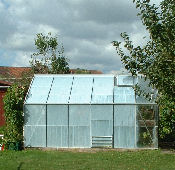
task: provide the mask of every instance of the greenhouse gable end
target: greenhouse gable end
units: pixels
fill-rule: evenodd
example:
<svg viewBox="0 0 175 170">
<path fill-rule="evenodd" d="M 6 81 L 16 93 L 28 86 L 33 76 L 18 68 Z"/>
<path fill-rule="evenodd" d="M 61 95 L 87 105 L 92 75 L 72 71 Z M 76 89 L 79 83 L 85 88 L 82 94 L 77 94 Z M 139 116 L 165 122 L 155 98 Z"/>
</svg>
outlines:
<svg viewBox="0 0 175 170">
<path fill-rule="evenodd" d="M 42 147 L 65 148 L 81 148 L 102 147 L 125 148 L 157 148 L 157 124 L 158 110 L 156 104 L 147 100 L 142 96 L 137 96 L 133 87 L 137 83 L 147 91 L 154 91 L 147 86 L 147 83 L 140 77 L 134 77 L 127 75 L 120 75 L 116 76 L 112 75 L 35 75 L 31 83 L 24 105 L 24 115 L 25 119 L 24 130 L 24 141 L 25 147 Z"/>
</svg>

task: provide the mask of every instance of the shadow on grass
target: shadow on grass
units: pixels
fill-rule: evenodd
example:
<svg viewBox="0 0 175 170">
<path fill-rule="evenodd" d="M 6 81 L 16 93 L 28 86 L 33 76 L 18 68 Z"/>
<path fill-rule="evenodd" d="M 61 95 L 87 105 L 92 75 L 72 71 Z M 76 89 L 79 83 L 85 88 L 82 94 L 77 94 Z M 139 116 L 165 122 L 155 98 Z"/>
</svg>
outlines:
<svg viewBox="0 0 175 170">
<path fill-rule="evenodd" d="M 21 168 L 24 163 L 25 162 L 20 162 L 19 167 L 18 165 L 17 170 L 21 170 Z"/>
<path fill-rule="evenodd" d="M 167 150 L 171 149 L 175 149 L 175 142 L 159 142 L 159 148 L 164 149 L 169 149 Z"/>
</svg>

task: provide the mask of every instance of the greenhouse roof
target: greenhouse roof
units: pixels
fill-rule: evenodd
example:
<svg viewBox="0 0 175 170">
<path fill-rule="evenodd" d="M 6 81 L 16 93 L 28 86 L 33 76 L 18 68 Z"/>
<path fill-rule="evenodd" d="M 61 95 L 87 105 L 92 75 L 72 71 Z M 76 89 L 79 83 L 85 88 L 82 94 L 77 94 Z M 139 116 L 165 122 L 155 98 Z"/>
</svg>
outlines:
<svg viewBox="0 0 175 170">
<path fill-rule="evenodd" d="M 92 74 L 82 75 L 71 75 L 73 74 L 65 75 L 58 74 L 56 75 L 50 75 L 35 75 L 31 83 L 25 102 L 25 104 L 100 104 L 123 103 L 137 103 L 137 97 L 135 96 L 135 92 L 133 88 L 134 84 L 139 80 L 129 75 L 120 75 L 116 76 L 112 75 L 96 75 Z M 144 103 L 148 103 L 148 101 L 142 99 Z"/>
</svg>

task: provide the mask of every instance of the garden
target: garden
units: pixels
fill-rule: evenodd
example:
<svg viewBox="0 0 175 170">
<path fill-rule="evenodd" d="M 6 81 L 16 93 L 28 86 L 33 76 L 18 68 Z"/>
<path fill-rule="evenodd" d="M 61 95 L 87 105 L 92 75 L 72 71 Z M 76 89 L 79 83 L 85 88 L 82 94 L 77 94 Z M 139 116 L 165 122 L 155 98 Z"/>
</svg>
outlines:
<svg viewBox="0 0 175 170">
<path fill-rule="evenodd" d="M 61 149 L 57 150 L 41 149 L 24 149 L 22 144 L 23 140 L 23 107 L 24 99 L 29 85 L 30 79 L 24 78 L 9 88 L 7 93 L 4 99 L 6 126 L 0 129 L 0 134 L 4 134 L 3 141 L 0 137 L 1 150 L 5 146 L 4 151 L 0 151 L 0 169 L 85 169 L 142 169 L 175 170 L 175 151 L 170 149 L 166 150 L 161 149 L 155 150 L 142 150 L 98 149 Z M 139 46 L 135 47 L 126 32 L 120 34 L 124 42 L 113 41 L 113 44 L 125 67 L 134 77 L 140 74 L 144 75 L 145 80 L 149 80 L 150 87 L 159 90 L 155 101 L 159 106 L 159 142 L 170 142 L 174 143 L 175 135 L 175 80 L 175 74 L 174 50 L 175 46 L 174 42 L 175 36 L 174 12 L 175 6 L 173 0 L 163 0 L 160 5 L 159 8 L 145 0 L 132 0 L 136 4 L 136 8 L 141 12 L 138 15 L 140 16 L 143 24 L 150 34 L 147 44 L 143 47 Z M 63 54 L 64 48 L 58 53 L 58 57 L 56 57 L 56 52 L 58 43 L 56 37 L 52 38 L 50 33 L 47 37 L 42 34 L 38 34 L 35 43 L 39 51 L 33 56 L 42 55 L 45 57 L 48 52 L 50 52 L 50 61 L 44 60 L 38 61 L 34 58 L 31 62 L 32 71 L 30 78 L 34 73 L 55 74 L 65 74 L 69 73 L 68 63 Z M 140 107 L 138 117 L 138 123 L 140 127 L 139 145 L 145 145 L 152 146 L 151 140 L 153 135 L 152 131 L 153 127 L 153 111 L 149 108 L 145 109 L 151 114 L 143 114 L 144 109 Z M 139 87 L 135 87 L 135 91 L 138 93 L 142 93 L 147 98 L 152 97 L 152 94 L 145 94 Z M 149 129 L 142 128 L 144 124 L 148 125 Z M 123 43 L 128 53 L 123 51 Z M 63 63 L 63 67 L 59 64 L 59 63 Z M 47 63 L 51 63 L 48 67 Z M 60 72 L 60 68 L 64 68 Z"/>
</svg>

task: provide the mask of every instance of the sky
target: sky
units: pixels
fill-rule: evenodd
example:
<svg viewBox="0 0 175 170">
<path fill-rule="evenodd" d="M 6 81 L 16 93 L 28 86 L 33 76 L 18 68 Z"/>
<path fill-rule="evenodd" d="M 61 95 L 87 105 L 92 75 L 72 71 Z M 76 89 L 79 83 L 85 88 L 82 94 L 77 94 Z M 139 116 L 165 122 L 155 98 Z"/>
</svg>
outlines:
<svg viewBox="0 0 175 170">
<path fill-rule="evenodd" d="M 115 73 L 116 71 L 123 70 L 123 66 L 117 53 L 111 42 L 114 40 L 121 41 L 120 32 L 127 32 L 136 45 L 144 44 L 145 42 L 144 36 L 148 35 L 148 34 L 141 22 L 140 18 L 137 15 L 138 12 L 135 7 L 132 0 L 0 0 L 0 66 L 29 66 L 29 62 L 32 53 L 36 52 L 34 41 L 37 33 L 41 33 L 46 34 L 50 31 L 54 35 L 58 35 L 58 42 L 63 44 L 65 51 L 65 55 L 69 60 L 70 68 L 78 68 L 96 70 L 100 70 L 104 73 Z M 158 4 L 160 0 L 151 0 L 155 3 Z"/>
</svg>

